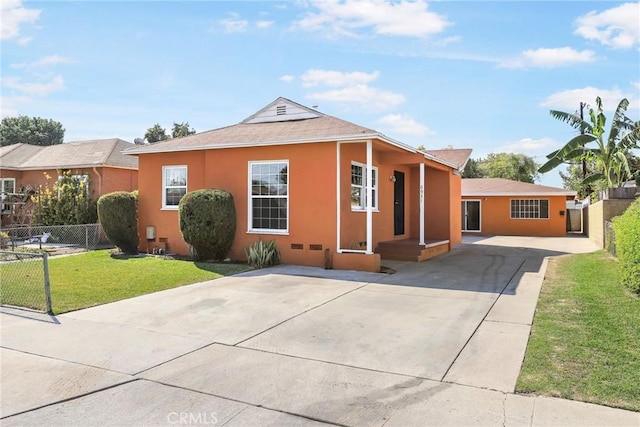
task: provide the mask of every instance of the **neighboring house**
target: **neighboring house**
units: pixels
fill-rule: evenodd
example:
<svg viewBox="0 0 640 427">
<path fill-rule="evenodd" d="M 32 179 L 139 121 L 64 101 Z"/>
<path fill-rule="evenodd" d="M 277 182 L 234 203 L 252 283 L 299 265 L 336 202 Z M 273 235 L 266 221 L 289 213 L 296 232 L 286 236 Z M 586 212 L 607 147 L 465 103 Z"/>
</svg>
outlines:
<svg viewBox="0 0 640 427">
<path fill-rule="evenodd" d="M 284 98 L 279 98 L 239 124 L 144 146 L 136 146 L 124 152 L 139 157 L 139 220 L 140 250 L 149 250 L 166 244 L 170 252 L 187 255 L 189 250 L 181 235 L 178 220 L 178 203 L 185 193 L 199 189 L 214 188 L 226 190 L 234 196 L 237 213 L 237 230 L 229 257 L 239 260 L 245 259 L 245 248 L 259 240 L 275 240 L 284 263 L 373 271 L 380 271 L 380 251 L 386 257 L 400 256 L 409 259 L 421 260 L 449 250 L 451 246 L 460 242 L 460 164 L 415 149 L 373 130 L 327 115 Z"/>
<path fill-rule="evenodd" d="M 487 235 L 555 236 L 565 236 L 567 231 L 566 201 L 575 199 L 577 193 L 570 190 L 498 178 L 473 178 L 462 180 L 462 232 L 467 233 L 475 233 Z"/>
<path fill-rule="evenodd" d="M 48 146 L 38 146 L 21 143 L 0 147 L 0 181 L 2 192 L 2 224 L 9 224 L 21 203 L 23 192 L 30 190 L 36 190 L 47 185 L 53 186 L 53 182 L 47 180 L 47 176 L 56 181 L 61 171 L 70 171 L 71 174 L 86 177 L 90 196 L 96 200 L 103 194 L 115 191 L 134 191 L 138 185 L 137 158 L 124 155 L 122 151 L 134 145 L 116 138 L 99 140 L 78 141 Z"/>
</svg>

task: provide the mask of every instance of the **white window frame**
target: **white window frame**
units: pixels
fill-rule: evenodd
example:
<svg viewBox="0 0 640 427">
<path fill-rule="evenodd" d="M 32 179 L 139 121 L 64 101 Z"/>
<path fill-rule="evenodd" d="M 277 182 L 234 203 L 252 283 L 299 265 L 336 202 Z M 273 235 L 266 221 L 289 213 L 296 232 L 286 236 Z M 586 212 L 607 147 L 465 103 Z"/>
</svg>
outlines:
<svg viewBox="0 0 640 427">
<path fill-rule="evenodd" d="M 0 178 L 0 200 L 3 201 L 8 198 L 8 194 L 16 194 L 16 178 Z M 0 204 L 0 210 L 3 212 L 11 210 L 11 204 L 7 203 L 7 204 Z M 5 193 L 5 182 L 12 182 L 13 187 L 13 191 Z"/>
<path fill-rule="evenodd" d="M 515 199 L 510 199 L 510 219 L 537 220 L 550 220 L 550 203 L 549 199 L 542 198 L 538 199 L 520 198 Z M 546 217 L 541 217 L 541 202 L 546 200 Z M 514 202 L 518 202 L 518 216 L 514 216 L 514 211 L 513 206 Z"/>
<path fill-rule="evenodd" d="M 289 159 L 283 160 L 274 160 L 252 161 L 248 161 L 248 193 L 247 216 L 247 233 L 287 235 L 289 234 L 290 219 L 290 209 L 289 190 L 290 176 Z M 253 182 L 252 169 L 254 165 L 271 165 L 274 164 L 285 164 L 287 169 L 286 195 L 253 195 L 252 190 Z M 265 198 L 282 199 L 286 200 L 286 228 L 284 229 L 257 228 L 253 226 L 253 202 L 254 198 Z"/>
<path fill-rule="evenodd" d="M 366 173 L 367 169 L 366 165 L 355 161 L 351 162 L 350 174 L 351 190 L 350 194 L 353 194 L 353 188 L 360 189 L 360 203 L 358 206 L 354 206 L 353 199 L 350 198 L 351 210 L 355 212 L 366 212 L 366 202 L 367 186 L 366 188 L 367 178 Z M 373 174 L 372 181 L 373 200 L 372 211 L 377 212 L 379 211 L 378 206 L 378 188 L 379 174 L 378 167 L 372 166 Z M 361 185 L 353 183 L 353 166 L 361 168 L 362 174 L 362 183 Z"/>
<path fill-rule="evenodd" d="M 186 194 L 188 191 L 188 169 L 187 165 L 166 165 L 162 167 L 162 210 L 178 210 L 178 205 L 167 205 L 167 189 L 184 188 Z M 184 169 L 185 173 L 185 185 L 167 185 L 166 181 L 167 175 L 167 171 L 172 169 Z"/>
</svg>

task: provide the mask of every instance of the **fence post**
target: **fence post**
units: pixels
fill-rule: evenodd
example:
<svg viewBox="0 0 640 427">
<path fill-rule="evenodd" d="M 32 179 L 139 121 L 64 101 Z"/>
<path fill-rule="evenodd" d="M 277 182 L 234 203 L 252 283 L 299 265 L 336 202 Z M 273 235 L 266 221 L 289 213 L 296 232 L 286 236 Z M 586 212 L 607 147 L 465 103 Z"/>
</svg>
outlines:
<svg viewBox="0 0 640 427">
<path fill-rule="evenodd" d="M 50 286 L 49 274 L 48 263 L 48 253 L 43 251 L 42 255 L 43 259 L 44 271 L 44 287 L 46 299 L 47 313 L 53 314 L 52 305 Z"/>
<path fill-rule="evenodd" d="M 85 225 L 85 250 L 89 251 L 89 225 Z"/>
</svg>

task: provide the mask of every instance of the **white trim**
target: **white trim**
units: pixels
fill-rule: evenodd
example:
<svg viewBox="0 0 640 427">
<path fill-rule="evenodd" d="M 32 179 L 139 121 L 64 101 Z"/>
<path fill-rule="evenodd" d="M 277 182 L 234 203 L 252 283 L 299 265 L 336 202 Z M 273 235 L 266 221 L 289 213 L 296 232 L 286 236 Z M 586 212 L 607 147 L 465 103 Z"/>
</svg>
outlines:
<svg viewBox="0 0 640 427">
<path fill-rule="evenodd" d="M 460 194 L 463 197 L 480 197 L 503 196 L 517 197 L 522 196 L 547 197 L 560 196 L 576 196 L 577 192 L 567 191 L 552 192 L 554 193 L 546 192 L 493 192 L 489 193 L 485 192 L 469 192 Z"/>
<path fill-rule="evenodd" d="M 461 202 L 465 204 L 465 209 L 461 212 L 466 215 L 465 216 L 465 220 L 467 216 L 466 213 L 466 202 L 473 201 L 473 202 L 477 202 L 479 203 L 478 216 L 478 223 L 479 227 L 478 230 L 470 230 L 466 229 L 467 225 L 468 224 L 461 224 L 461 230 L 462 232 L 473 233 L 481 233 L 482 227 L 482 200 L 480 199 L 462 199 Z"/>
<path fill-rule="evenodd" d="M 419 186 L 419 245 L 425 245 L 425 181 L 425 166 L 422 161 L 419 166 L 420 177 Z"/>
<path fill-rule="evenodd" d="M 186 173 L 185 174 L 185 195 L 188 191 L 188 165 L 162 165 L 162 187 L 161 185 L 162 192 L 162 203 L 161 210 L 173 211 L 178 210 L 178 205 L 166 205 L 166 170 L 170 168 L 176 169 L 177 168 L 184 168 Z M 181 186 L 173 186 L 176 187 L 183 187 Z"/>
<path fill-rule="evenodd" d="M 290 217 L 290 197 L 289 193 L 290 171 L 289 159 L 275 159 L 273 160 L 264 160 L 248 161 L 247 186 L 247 195 L 248 199 L 247 206 L 247 234 L 264 234 L 285 235 L 289 235 Z M 287 172 L 286 197 L 279 195 L 270 198 L 286 198 L 287 205 L 286 208 L 286 229 L 271 229 L 253 228 L 253 206 L 252 202 L 254 197 L 252 194 L 252 166 L 263 164 L 269 165 L 278 163 L 286 163 Z"/>
<path fill-rule="evenodd" d="M 364 196 L 364 206 L 354 207 L 351 203 L 351 212 L 366 212 L 368 196 L 367 190 L 368 186 L 367 182 L 369 182 L 367 178 L 370 173 L 366 173 L 367 169 L 367 165 L 356 161 L 351 161 L 351 166 L 357 166 L 362 168 L 365 180 L 362 184 L 363 189 L 365 194 L 360 196 Z M 374 166 L 373 165 L 372 169 L 375 173 L 376 177 L 376 185 L 371 188 L 376 190 L 374 199 L 372 196 L 373 202 L 372 208 L 373 212 L 379 212 L 379 184 L 380 180 L 379 171 L 378 167 Z M 351 181 L 349 186 L 353 187 L 354 185 Z M 350 181 L 351 179 L 351 170 L 350 172 Z"/>
<path fill-rule="evenodd" d="M 283 140 L 255 141 L 251 141 L 228 143 L 203 144 L 186 147 L 164 147 L 172 142 L 165 141 L 161 146 L 156 144 L 125 149 L 121 152 L 127 155 L 131 155 L 153 153 L 176 152 L 193 151 L 211 149 L 240 148 L 264 146 L 306 144 L 324 142 L 363 142 L 368 140 L 377 139 L 388 144 L 412 153 L 418 153 L 428 159 L 458 171 L 458 166 L 453 163 L 444 160 L 424 152 L 419 151 L 415 148 L 388 137 L 383 134 L 375 132 L 367 134 L 326 136 L 314 138 Z"/>
<path fill-rule="evenodd" d="M 4 201 L 7 197 L 8 194 L 16 194 L 16 178 L 10 177 L 6 177 L 4 178 L 0 178 L 0 201 Z M 4 181 L 13 181 L 13 191 L 9 192 L 4 192 Z M 0 211 L 2 212 L 11 211 L 11 203 L 0 203 Z"/>
<path fill-rule="evenodd" d="M 543 198 L 532 199 L 528 198 L 511 198 L 509 201 L 510 220 L 551 220 L 551 204 L 549 199 Z M 519 217 L 512 217 L 512 210 L 511 205 L 514 200 L 522 201 L 527 200 L 527 201 L 538 200 L 538 213 L 541 213 L 540 205 L 539 201 L 546 200 L 547 202 L 547 217 L 545 218 L 540 216 L 538 217 L 527 218 Z"/>
<path fill-rule="evenodd" d="M 367 243 L 366 254 L 373 254 L 373 218 L 372 214 L 373 204 L 373 169 L 372 158 L 373 156 L 372 141 L 368 140 L 366 144 L 366 156 L 367 164 L 366 168 L 367 174 L 366 193 L 367 191 L 366 202 L 366 229 Z M 377 181 L 381 178 L 377 175 Z"/>
</svg>

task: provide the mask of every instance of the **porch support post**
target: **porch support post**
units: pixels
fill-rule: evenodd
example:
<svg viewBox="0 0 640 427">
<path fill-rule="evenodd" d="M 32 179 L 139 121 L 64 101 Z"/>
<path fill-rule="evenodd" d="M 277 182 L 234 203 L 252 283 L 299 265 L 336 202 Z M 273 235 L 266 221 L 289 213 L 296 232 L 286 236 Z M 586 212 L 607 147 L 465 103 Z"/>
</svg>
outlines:
<svg viewBox="0 0 640 427">
<path fill-rule="evenodd" d="M 372 154 L 373 154 L 372 147 L 372 140 L 367 140 L 366 143 L 366 213 L 366 233 L 367 241 L 366 254 L 373 254 L 373 220 L 373 193 L 372 189 L 373 185 L 373 180 L 372 173 L 373 175 Z M 376 178 L 380 180 L 380 177 Z"/>
<path fill-rule="evenodd" d="M 336 205 L 337 209 L 336 214 L 336 253 L 340 253 L 341 245 L 341 144 L 338 140 L 336 143 L 336 196 L 337 194 Z"/>
<path fill-rule="evenodd" d="M 425 165 L 422 161 L 419 166 L 420 175 L 419 180 L 420 184 L 419 185 L 419 243 L 421 245 L 425 245 L 425 181 Z"/>
</svg>

